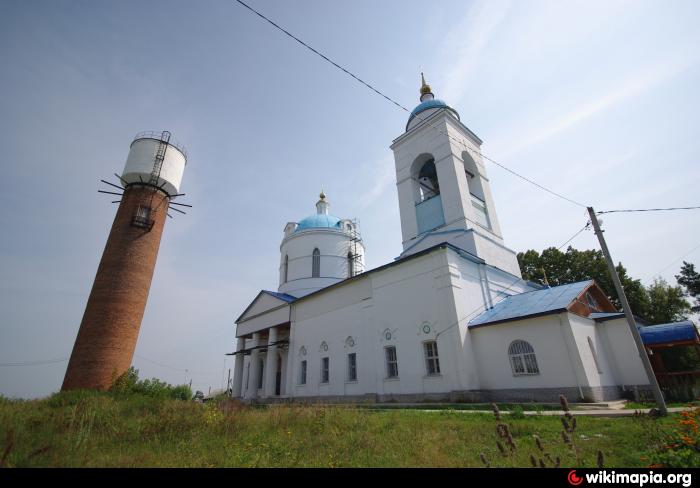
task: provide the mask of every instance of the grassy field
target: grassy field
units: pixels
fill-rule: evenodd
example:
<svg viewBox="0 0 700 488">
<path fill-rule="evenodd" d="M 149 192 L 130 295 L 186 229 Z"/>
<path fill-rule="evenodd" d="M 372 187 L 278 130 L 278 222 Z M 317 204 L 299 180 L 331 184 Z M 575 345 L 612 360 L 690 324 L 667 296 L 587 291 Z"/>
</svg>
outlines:
<svg viewBox="0 0 700 488">
<path fill-rule="evenodd" d="M 380 411 L 353 408 L 306 406 L 278 406 L 267 408 L 252 408 L 228 401 L 199 404 L 189 401 L 153 398 L 141 395 L 123 396 L 90 392 L 67 392 L 43 400 L 27 401 L 0 399 L 0 465 L 15 467 L 50 466 L 81 467 L 125 467 L 148 466 L 213 467 L 289 466 L 342 467 L 477 467 L 482 466 L 481 453 L 492 466 L 531 466 L 530 454 L 543 458 L 533 435 L 539 435 L 545 451 L 553 458 L 561 457 L 561 466 L 596 466 L 598 450 L 603 451 L 605 467 L 648 466 L 648 458 L 664 441 L 664 435 L 674 429 L 678 419 L 623 418 L 614 419 L 578 417 L 572 447 L 563 441 L 561 418 L 555 417 L 502 416 L 516 447 L 511 453 L 506 436 L 500 441 L 508 455 L 502 455 L 497 447 L 496 421 L 493 415 L 461 413 L 453 411 L 427 412 L 404 410 Z"/>
</svg>

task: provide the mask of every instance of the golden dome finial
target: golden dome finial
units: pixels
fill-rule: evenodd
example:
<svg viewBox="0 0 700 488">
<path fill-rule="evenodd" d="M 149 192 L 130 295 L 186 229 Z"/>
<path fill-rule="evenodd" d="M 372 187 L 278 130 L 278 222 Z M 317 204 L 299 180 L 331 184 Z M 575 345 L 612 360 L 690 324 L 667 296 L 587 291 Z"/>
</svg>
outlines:
<svg viewBox="0 0 700 488">
<path fill-rule="evenodd" d="M 322 189 L 319 195 L 319 196 L 321 200 L 325 200 L 326 196 L 323 190 L 324 189 Z"/>
<path fill-rule="evenodd" d="M 422 85 L 420 89 L 421 96 L 422 95 L 431 94 L 431 86 L 426 83 L 423 72 L 421 72 Z"/>
</svg>

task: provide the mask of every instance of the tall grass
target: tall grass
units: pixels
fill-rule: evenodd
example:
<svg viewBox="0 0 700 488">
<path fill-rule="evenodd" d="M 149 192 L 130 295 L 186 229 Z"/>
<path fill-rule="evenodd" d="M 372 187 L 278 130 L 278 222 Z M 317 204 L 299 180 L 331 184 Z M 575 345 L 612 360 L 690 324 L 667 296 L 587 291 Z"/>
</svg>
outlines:
<svg viewBox="0 0 700 488">
<path fill-rule="evenodd" d="M 28 401 L 0 399 L 0 464 L 7 466 L 194 466 L 312 466 L 325 467 L 348 466 L 481 466 L 480 453 L 493 460 L 500 456 L 494 443 L 494 421 L 491 415 L 444 411 L 428 412 L 397 410 L 377 411 L 344 407 L 281 405 L 264 408 L 252 408 L 230 400 L 202 404 L 137 393 L 129 395 L 76 391 L 56 394 L 47 399 Z M 594 465 L 598 451 L 605 452 L 605 466 L 645 466 L 642 458 L 656 447 L 646 434 L 652 421 L 656 429 L 673 429 L 674 419 L 619 418 L 615 419 L 578 417 L 578 432 L 586 432 L 586 437 L 576 437 L 576 447 L 588 466 Z M 508 417 L 509 433 L 520 448 L 511 455 L 508 465 L 531 466 L 529 453 L 537 448 L 535 434 L 547 445 L 561 444 L 561 421 L 557 418 L 539 416 L 520 418 Z M 576 457 L 566 456 L 566 462 L 575 463 Z"/>
</svg>

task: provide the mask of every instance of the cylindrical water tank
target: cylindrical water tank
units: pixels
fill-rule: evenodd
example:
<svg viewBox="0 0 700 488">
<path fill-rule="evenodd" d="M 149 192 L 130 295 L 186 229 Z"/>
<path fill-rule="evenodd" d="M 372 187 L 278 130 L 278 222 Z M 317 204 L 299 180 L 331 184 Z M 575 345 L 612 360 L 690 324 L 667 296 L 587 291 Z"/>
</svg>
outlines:
<svg viewBox="0 0 700 488">
<path fill-rule="evenodd" d="M 165 142 L 162 138 L 162 132 L 144 132 L 137 135 L 132 143 L 122 176 L 122 180 L 128 184 L 135 183 L 149 183 L 154 172 L 157 172 L 157 164 L 159 148 L 163 145 L 164 153 L 160 172 L 153 184 L 161 188 L 169 195 L 174 195 L 178 193 L 182 179 L 187 157 L 184 147 L 172 141 Z"/>
</svg>

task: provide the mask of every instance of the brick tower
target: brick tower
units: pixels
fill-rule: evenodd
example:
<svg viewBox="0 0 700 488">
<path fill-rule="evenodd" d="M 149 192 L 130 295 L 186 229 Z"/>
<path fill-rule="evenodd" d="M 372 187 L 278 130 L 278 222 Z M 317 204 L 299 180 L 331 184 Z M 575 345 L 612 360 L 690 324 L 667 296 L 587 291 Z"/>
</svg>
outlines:
<svg viewBox="0 0 700 488">
<path fill-rule="evenodd" d="M 118 210 L 101 259 L 64 379 L 62 390 L 79 389 L 108 389 L 116 377 L 127 371 L 131 364 L 149 292 L 164 224 L 172 200 L 178 193 L 186 161 L 185 149 L 170 140 L 170 132 L 138 134 L 132 143 L 125 167 L 120 180 L 124 188 Z"/>
</svg>

